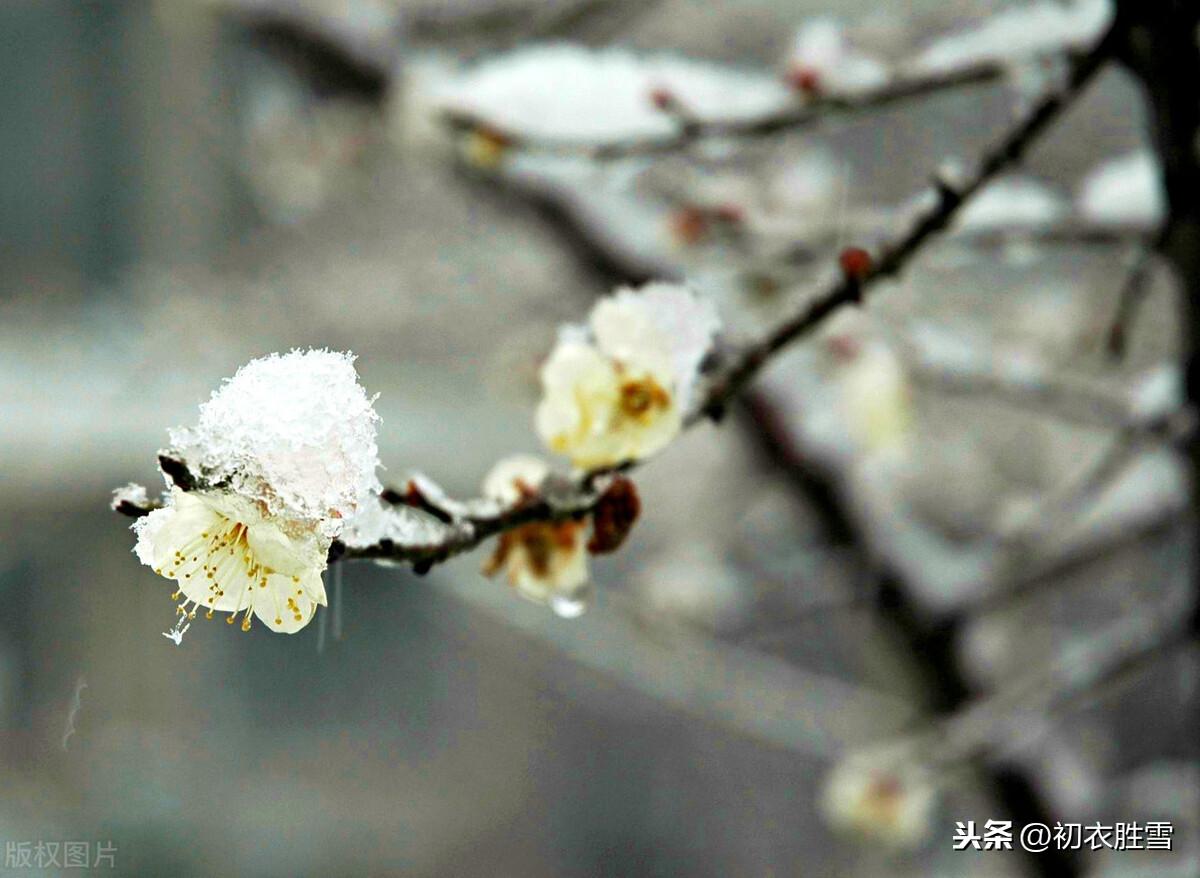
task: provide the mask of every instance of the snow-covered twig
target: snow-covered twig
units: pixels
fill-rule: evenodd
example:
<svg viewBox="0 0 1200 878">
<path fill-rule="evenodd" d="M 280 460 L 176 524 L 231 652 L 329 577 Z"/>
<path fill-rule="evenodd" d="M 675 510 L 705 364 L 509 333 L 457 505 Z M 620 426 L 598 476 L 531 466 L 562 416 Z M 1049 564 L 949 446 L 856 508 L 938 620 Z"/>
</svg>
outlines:
<svg viewBox="0 0 1200 878">
<path fill-rule="evenodd" d="M 1115 38 L 1111 31 L 1087 53 L 1073 59 L 1067 79 L 1061 87 L 1051 90 L 1029 108 L 1000 140 L 985 153 L 972 173 L 953 179 L 937 178 L 932 191 L 932 206 L 918 216 L 906 232 L 876 250 L 857 272 L 844 272 L 839 280 L 810 299 L 808 307 L 780 325 L 757 343 L 746 348 L 711 390 L 703 413 L 711 416 L 719 414 L 726 402 L 780 350 L 806 334 L 842 306 L 861 302 L 869 288 L 878 281 L 898 274 L 918 255 L 930 240 L 947 229 L 963 207 L 992 179 L 1021 160 L 1031 143 L 1076 97 L 1113 53 Z"/>
<path fill-rule="evenodd" d="M 674 152 L 703 140 L 763 137 L 813 125 L 833 114 L 865 111 L 941 92 L 1000 80 L 1008 74 L 1009 66 L 1002 64 L 989 62 L 944 72 L 905 75 L 892 79 L 875 89 L 863 93 L 816 95 L 776 112 L 735 119 L 689 119 L 687 124 L 679 126 L 676 134 L 669 137 L 632 138 L 601 144 L 591 144 L 531 136 L 520 132 L 498 131 L 509 148 L 549 154 L 581 156 L 598 160 L 609 160 L 638 155 L 656 155 Z M 446 113 L 446 121 L 454 127 L 472 129 L 481 126 L 490 131 L 496 126 L 467 114 Z"/>
<path fill-rule="evenodd" d="M 1090 52 L 1074 58 L 1065 82 L 1032 105 L 1004 137 L 985 153 L 974 172 L 954 181 L 939 179 L 934 186 L 931 206 L 917 217 L 908 230 L 870 254 L 852 247 L 854 259 L 842 254 L 840 278 L 811 297 L 808 306 L 757 341 L 733 352 L 712 370 L 685 423 L 690 426 L 706 418 L 719 419 L 730 402 L 776 353 L 809 333 L 843 305 L 859 303 L 874 283 L 902 272 L 930 240 L 948 228 L 961 209 L 993 178 L 1019 161 L 1032 141 L 1068 106 L 1112 53 L 1112 35 L 1104 37 Z M 364 546 L 334 541 L 329 559 L 377 559 L 411 563 L 418 572 L 478 546 L 490 538 L 531 523 L 582 519 L 597 511 L 617 477 L 610 466 L 562 482 L 558 480 L 515 505 L 498 509 L 484 501 L 454 503 L 420 482 L 411 482 L 404 492 L 391 492 L 384 499 L 425 510 L 444 524 L 432 540 L 398 543 L 387 538 Z M 196 480 L 181 461 L 166 455 L 160 458 L 160 465 L 179 487 L 188 490 Z M 136 503 L 125 495 L 113 507 L 124 515 L 146 515 L 154 505 Z"/>
</svg>

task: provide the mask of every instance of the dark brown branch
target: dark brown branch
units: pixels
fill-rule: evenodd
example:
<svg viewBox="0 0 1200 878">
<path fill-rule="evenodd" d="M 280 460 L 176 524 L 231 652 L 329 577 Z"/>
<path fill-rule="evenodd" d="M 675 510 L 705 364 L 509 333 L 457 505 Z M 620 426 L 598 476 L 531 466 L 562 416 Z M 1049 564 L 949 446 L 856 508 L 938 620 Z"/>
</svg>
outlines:
<svg viewBox="0 0 1200 878">
<path fill-rule="evenodd" d="M 983 157 L 974 175 L 953 185 L 943 181 L 936 186 L 937 203 L 897 239 L 881 247 L 866 265 L 845 271 L 839 281 L 817 295 L 805 309 L 757 342 L 740 350 L 710 377 L 700 405 L 687 422 L 688 427 L 705 417 L 719 418 L 729 403 L 776 353 L 807 334 L 843 305 L 858 303 L 876 282 L 900 273 L 936 235 L 946 230 L 961 208 L 995 176 L 1021 159 L 1032 141 L 1066 108 L 1112 53 L 1112 35 L 1108 35 L 1086 54 L 1074 58 L 1066 84 L 1042 99 Z M 612 469 L 585 473 L 572 483 L 558 486 L 555 498 L 537 496 L 518 506 L 490 515 L 457 515 L 441 507 L 442 519 L 450 517 L 446 537 L 434 545 L 397 545 L 388 541 L 372 546 L 353 549 L 335 541 L 329 559 L 383 559 L 412 563 L 419 573 L 435 564 L 471 550 L 493 536 L 533 522 L 551 522 L 591 515 L 603 498 Z M 181 463 L 167 456 L 159 460 L 180 486 L 188 490 L 187 480 L 193 477 Z M 416 495 L 394 493 L 388 498 L 429 510 L 429 498 L 418 491 Z M 151 509 L 124 503 L 123 514 L 147 514 Z M 631 461 L 617 470 L 631 469 L 636 463 Z"/>
<path fill-rule="evenodd" d="M 1106 340 L 1106 350 L 1111 357 L 1118 360 L 1124 357 L 1128 342 L 1129 329 L 1133 322 L 1138 308 L 1148 291 L 1165 237 L 1160 232 L 1153 241 L 1136 255 L 1134 263 L 1120 290 L 1116 310 Z"/>
<path fill-rule="evenodd" d="M 842 306 L 860 303 L 871 286 L 880 280 L 899 274 L 934 236 L 945 231 L 963 206 L 998 174 L 1020 161 L 1034 140 L 1077 96 L 1113 53 L 1115 38 L 1111 31 L 1088 53 L 1074 59 L 1066 82 L 1062 88 L 1043 97 L 986 153 L 972 176 L 960 182 L 938 181 L 934 189 L 936 200 L 934 207 L 919 217 L 905 234 L 878 249 L 866 271 L 856 276 L 847 275 L 813 300 L 806 309 L 778 327 L 758 343 L 746 349 L 711 392 L 702 413 L 712 416 L 718 414 L 728 399 L 753 377 L 774 354 L 807 333 Z"/>
</svg>

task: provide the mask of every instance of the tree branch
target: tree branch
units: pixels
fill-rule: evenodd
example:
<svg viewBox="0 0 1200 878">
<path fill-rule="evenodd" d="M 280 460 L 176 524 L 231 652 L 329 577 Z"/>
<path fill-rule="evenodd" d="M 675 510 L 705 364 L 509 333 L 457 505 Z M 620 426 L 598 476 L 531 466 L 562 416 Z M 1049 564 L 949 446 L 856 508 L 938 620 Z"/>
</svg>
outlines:
<svg viewBox="0 0 1200 878">
<path fill-rule="evenodd" d="M 776 353 L 809 333 L 843 305 L 860 303 L 873 285 L 904 270 L 934 236 L 946 230 L 960 209 L 995 176 L 1020 160 L 1033 140 L 1068 106 L 1113 52 L 1113 37 L 1110 32 L 1087 53 L 1073 57 L 1065 84 L 1036 102 L 982 158 L 974 174 L 960 181 L 937 180 L 933 207 L 918 217 L 906 232 L 880 248 L 863 271 L 843 271 L 842 278 L 816 294 L 806 308 L 758 341 L 741 349 L 709 376 L 699 405 L 685 423 L 689 427 L 706 418 L 719 419 L 730 402 Z M 586 472 L 570 482 L 556 485 L 553 496 L 545 492 L 513 507 L 488 514 L 454 513 L 439 503 L 435 510 L 428 507 L 429 497 L 394 493 L 387 496 L 432 512 L 446 524 L 446 535 L 434 544 L 398 545 L 388 540 L 372 546 L 351 548 L 335 541 L 330 553 L 330 562 L 345 559 L 379 559 L 411 563 L 418 572 L 473 549 L 491 537 L 530 523 L 585 518 L 604 500 L 614 469 Z M 167 455 L 159 457 L 164 469 L 181 488 L 189 489 L 196 480 L 183 463 Z M 133 503 L 126 499 L 113 507 L 120 513 L 135 516 L 148 514 L 154 505 Z M 630 462 L 617 470 L 631 469 L 637 462 Z M 457 504 L 468 510 L 475 504 Z"/>
<path fill-rule="evenodd" d="M 805 128 L 833 115 L 866 111 L 950 90 L 999 81 L 1009 74 L 1012 66 L 995 60 L 941 72 L 901 75 L 877 89 L 857 94 L 813 94 L 795 106 L 770 114 L 746 120 L 703 120 L 691 116 L 683 106 L 675 110 L 682 123 L 677 133 L 671 137 L 638 138 L 598 145 L 526 136 L 507 130 L 499 130 L 512 148 L 538 153 L 581 156 L 598 160 L 610 160 L 634 156 L 658 155 L 678 151 L 706 139 L 744 139 L 762 137 Z M 445 119 L 455 127 L 496 129 L 493 124 L 469 114 L 446 113 Z M 1085 56 L 1071 56 L 1073 65 Z"/>
</svg>

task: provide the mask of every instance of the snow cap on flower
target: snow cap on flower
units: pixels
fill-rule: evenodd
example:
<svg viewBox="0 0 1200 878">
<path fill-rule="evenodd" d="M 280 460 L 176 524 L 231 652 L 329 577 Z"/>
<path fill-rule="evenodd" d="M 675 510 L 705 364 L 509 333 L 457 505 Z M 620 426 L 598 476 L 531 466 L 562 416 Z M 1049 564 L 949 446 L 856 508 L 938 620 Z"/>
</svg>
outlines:
<svg viewBox="0 0 1200 878">
<path fill-rule="evenodd" d="M 932 780 L 916 760 L 907 743 L 866 750 L 850 755 L 839 763 L 827 778 L 821 802 L 824 815 L 832 827 L 899 848 L 913 848 L 928 835 L 937 795 Z"/>
<path fill-rule="evenodd" d="M 244 365 L 201 406 L 198 427 L 170 432 L 172 444 L 193 471 L 210 483 L 227 483 L 234 493 L 263 503 L 270 514 L 313 520 L 336 520 L 350 516 L 365 499 L 381 490 L 375 469 L 379 466 L 374 405 L 358 381 L 352 354 L 321 350 L 295 351 L 285 354 L 272 354 Z"/>
<path fill-rule="evenodd" d="M 713 308 L 682 286 L 656 282 L 636 290 L 624 288 L 594 306 L 587 326 L 566 326 L 560 333 L 559 341 L 540 371 L 544 394 L 536 416 L 537 432 L 552 450 L 569 456 L 577 468 L 609 466 L 649 456 L 670 442 L 680 432 L 702 361 L 710 350 L 720 323 Z"/>
<path fill-rule="evenodd" d="M 330 540 L 319 532 L 316 523 L 271 517 L 262 503 L 225 491 L 186 491 L 173 487 L 169 505 L 151 512 L 132 525 L 138 539 L 134 550 L 140 561 L 179 585 L 172 598 L 184 598 L 178 607 L 179 614 L 191 619 L 202 609 L 210 619 L 216 611 L 230 614 L 226 620 L 232 624 L 238 612 L 243 612 L 242 630 L 249 630 L 252 613 L 274 632 L 293 633 L 303 628 L 326 599 L 321 576 Z"/>
<path fill-rule="evenodd" d="M 494 554 L 483 568 L 488 576 L 504 571 L 509 582 L 523 598 L 549 606 L 558 616 L 574 618 L 586 610 L 589 594 L 585 520 L 566 519 L 561 521 L 530 523 L 501 534 Z M 518 455 L 499 460 L 485 478 L 483 487 L 484 495 L 507 505 L 518 502 L 528 490 L 537 488 L 550 472 L 549 466 L 537 457 Z"/>
</svg>

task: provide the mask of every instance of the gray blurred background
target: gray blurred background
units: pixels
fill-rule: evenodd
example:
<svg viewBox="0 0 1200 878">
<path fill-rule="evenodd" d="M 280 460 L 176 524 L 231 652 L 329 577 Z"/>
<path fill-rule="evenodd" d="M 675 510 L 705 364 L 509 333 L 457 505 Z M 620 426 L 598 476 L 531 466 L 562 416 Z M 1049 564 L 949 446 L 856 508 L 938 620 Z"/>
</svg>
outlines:
<svg viewBox="0 0 1200 878">
<path fill-rule="evenodd" d="M 578 319 L 615 281 L 661 272 L 708 279 L 727 254 L 699 252 L 632 264 L 595 243 L 560 200 L 463 172 L 448 145 L 410 142 L 400 102 L 415 74 L 549 37 L 661 50 L 773 71 L 805 18 L 830 11 L 861 23 L 868 38 L 906 43 L 1004 4 L 805 2 L 398 0 L 394 3 L 293 5 L 11 0 L 0 7 L 0 412 L 0 842 L 113 842 L 117 874 L 179 876 L 1008 875 L 1039 874 L 1023 854 L 951 852 L 953 821 L 1002 817 L 1015 800 L 997 787 L 998 765 L 988 758 L 947 782 L 926 844 L 903 854 L 833 832 L 818 809 L 822 780 L 846 747 L 886 737 L 945 701 L 929 668 L 951 667 L 969 689 L 955 703 L 993 691 L 1151 606 L 1188 592 L 1188 541 L 1159 470 L 1145 514 L 1122 520 L 1104 555 L 1043 552 L 984 602 L 937 584 L 941 550 L 928 541 L 888 542 L 902 516 L 939 531 L 937 546 L 961 560 L 994 517 L 990 503 L 1017 483 L 1036 495 L 1104 438 L 989 402 L 919 390 L 922 424 L 932 442 L 894 521 L 847 488 L 836 464 L 811 473 L 801 431 L 788 431 L 788 389 L 810 350 L 763 379 L 782 434 L 764 444 L 763 409 L 693 431 L 637 475 L 645 513 L 625 550 L 594 563 L 597 605 L 579 620 L 560 620 L 479 574 L 482 552 L 416 577 L 407 570 L 353 565 L 344 570 L 342 634 L 319 653 L 313 626 L 292 637 L 195 623 L 179 648 L 159 636 L 173 621 L 169 589 L 130 554 L 132 535 L 107 506 L 110 489 L 131 480 L 158 487 L 154 453 L 223 379 L 252 357 L 307 345 L 353 350 L 364 387 L 379 395 L 381 456 L 395 480 L 413 466 L 467 497 L 499 455 L 538 448 L 531 426 L 538 366 L 560 321 Z M 1175 820 L 1177 854 L 1090 855 L 1071 867 L 1086 875 L 1196 874 L 1195 655 L 1169 648 L 1040 722 L 1033 741 L 1006 757 L 1049 816 L 1066 821 Z M 1041 249 L 1036 260 L 943 247 L 878 307 L 1053 350 L 1055 368 L 1114 381 L 1175 356 L 1170 285 L 1146 302 L 1124 370 L 1107 370 L 1093 343 L 1128 255 L 1121 245 L 1078 244 Z M 1001 128 L 1011 109 L 1002 88 L 987 87 L 860 116 L 754 147 L 745 167 L 769 166 L 779 155 L 820 145 L 854 162 L 851 205 L 896 204 L 917 190 L 942 156 L 969 155 Z M 1029 171 L 1069 195 L 1088 167 L 1143 143 L 1140 98 L 1120 73 L 1110 73 L 1035 152 Z M 889 544 L 905 559 L 901 592 L 928 632 L 953 619 L 940 659 L 898 630 L 874 592 Z M 354 23 L 336 64 L 294 38 L 332 19 Z M 740 330 L 768 323 L 783 305 L 740 306 L 725 288 L 715 292 Z M 652 169 L 678 188 L 693 176 L 667 159 Z"/>
</svg>

